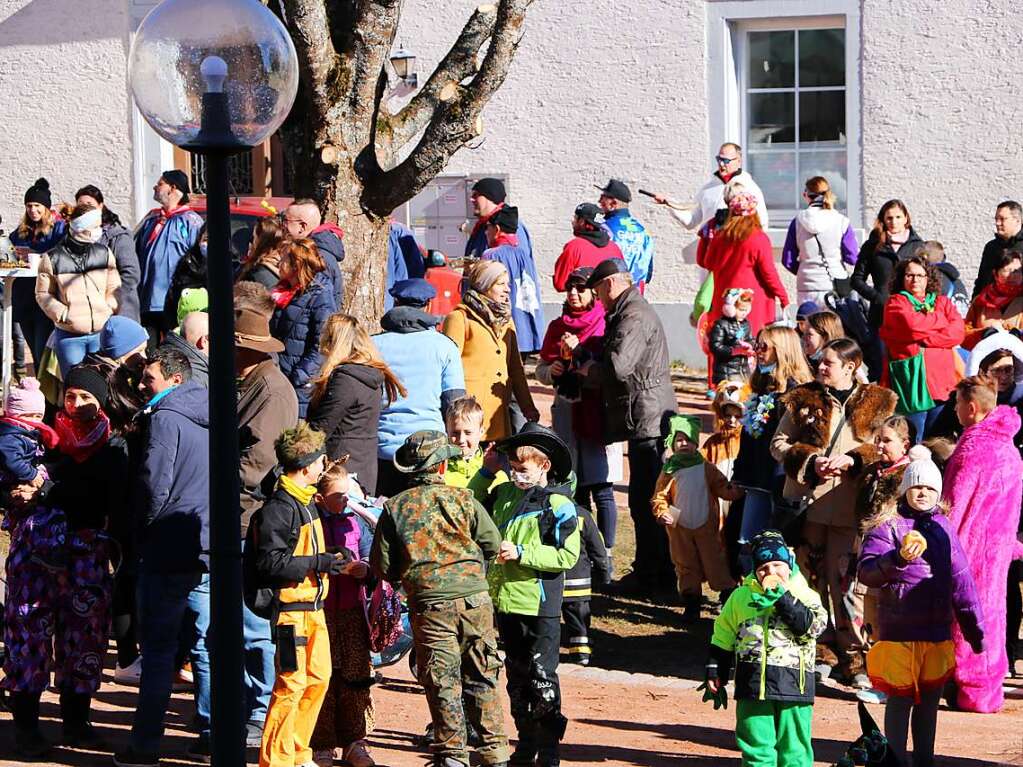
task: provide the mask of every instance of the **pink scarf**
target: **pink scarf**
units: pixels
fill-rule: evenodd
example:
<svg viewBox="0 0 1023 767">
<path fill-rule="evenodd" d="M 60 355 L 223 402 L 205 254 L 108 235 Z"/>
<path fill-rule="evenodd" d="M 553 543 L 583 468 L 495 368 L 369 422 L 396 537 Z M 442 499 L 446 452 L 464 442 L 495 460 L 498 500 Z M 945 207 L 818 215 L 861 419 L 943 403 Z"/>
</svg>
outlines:
<svg viewBox="0 0 1023 767">
<path fill-rule="evenodd" d="M 593 307 L 575 313 L 565 305 L 562 316 L 551 322 L 546 333 L 540 354 L 542 360 L 549 363 L 560 358 L 560 344 L 562 336 L 566 333 L 574 334 L 579 338 L 580 344 L 589 347 L 599 343 L 603 337 L 605 329 L 605 311 L 602 304 L 595 300 Z M 592 343 L 585 343 L 592 338 Z"/>
<path fill-rule="evenodd" d="M 83 463 L 105 445 L 109 440 L 111 428 L 109 418 L 101 409 L 94 421 L 86 422 L 73 419 L 63 410 L 57 413 L 55 420 L 55 429 L 60 438 L 60 451 L 69 456 L 77 463 Z"/>
</svg>

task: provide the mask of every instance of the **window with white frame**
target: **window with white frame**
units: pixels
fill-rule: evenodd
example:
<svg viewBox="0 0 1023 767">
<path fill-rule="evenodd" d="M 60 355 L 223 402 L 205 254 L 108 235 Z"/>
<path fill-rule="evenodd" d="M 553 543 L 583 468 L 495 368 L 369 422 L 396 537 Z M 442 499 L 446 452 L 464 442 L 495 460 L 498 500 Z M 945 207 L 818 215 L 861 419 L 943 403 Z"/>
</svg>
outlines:
<svg viewBox="0 0 1023 767">
<path fill-rule="evenodd" d="M 846 31 L 843 24 L 820 20 L 778 19 L 738 24 L 735 53 L 740 116 L 746 167 L 763 189 L 769 210 L 783 220 L 803 206 L 801 196 L 806 179 L 819 175 L 827 178 L 838 200 L 837 207 L 845 211 L 849 198 L 848 126 L 846 117 L 847 81 Z"/>
</svg>

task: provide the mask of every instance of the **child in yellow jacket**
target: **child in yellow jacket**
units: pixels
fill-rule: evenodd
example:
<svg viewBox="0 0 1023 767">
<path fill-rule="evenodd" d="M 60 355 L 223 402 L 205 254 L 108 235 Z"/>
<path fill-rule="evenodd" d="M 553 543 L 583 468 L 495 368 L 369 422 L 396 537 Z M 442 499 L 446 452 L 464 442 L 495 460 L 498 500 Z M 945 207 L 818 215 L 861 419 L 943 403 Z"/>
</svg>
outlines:
<svg viewBox="0 0 1023 767">
<path fill-rule="evenodd" d="M 651 503 L 655 519 L 665 527 L 669 540 L 669 546 L 678 581 L 678 590 L 684 605 L 683 621 L 690 622 L 698 619 L 702 597 L 702 584 L 706 579 L 712 589 L 720 592 L 723 601 L 736 586 L 728 565 L 723 535 L 726 510 L 721 502 L 739 499 L 743 491 L 731 485 L 728 480 L 739 443 L 738 418 L 730 413 L 728 419 L 721 419 L 721 428 L 709 438 L 703 451 L 699 450 L 700 421 L 696 415 L 677 415 L 672 418 L 666 444 L 674 453 L 666 462 L 659 477 Z"/>
</svg>

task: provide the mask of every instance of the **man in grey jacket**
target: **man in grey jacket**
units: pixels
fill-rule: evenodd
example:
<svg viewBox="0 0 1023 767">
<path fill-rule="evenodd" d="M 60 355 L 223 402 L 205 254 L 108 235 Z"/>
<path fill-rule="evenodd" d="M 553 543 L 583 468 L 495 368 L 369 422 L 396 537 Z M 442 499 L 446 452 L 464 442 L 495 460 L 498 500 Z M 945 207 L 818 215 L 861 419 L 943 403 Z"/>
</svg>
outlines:
<svg viewBox="0 0 1023 767">
<path fill-rule="evenodd" d="M 632 573 L 619 583 L 619 589 L 648 597 L 662 591 L 673 593 L 676 581 L 665 534 L 652 515 L 651 500 L 662 465 L 662 448 L 668 420 L 676 411 L 677 405 L 671 379 L 667 342 L 663 326 L 652 308 L 634 285 L 626 263 L 621 259 L 607 259 L 596 267 L 587 284 L 594 291 L 607 312 L 604 350 L 600 359 L 584 368 L 588 382 L 600 388 L 604 405 L 604 437 L 607 444 L 627 440 L 630 476 L 628 494 L 630 513 L 635 526 L 636 550 Z"/>
</svg>

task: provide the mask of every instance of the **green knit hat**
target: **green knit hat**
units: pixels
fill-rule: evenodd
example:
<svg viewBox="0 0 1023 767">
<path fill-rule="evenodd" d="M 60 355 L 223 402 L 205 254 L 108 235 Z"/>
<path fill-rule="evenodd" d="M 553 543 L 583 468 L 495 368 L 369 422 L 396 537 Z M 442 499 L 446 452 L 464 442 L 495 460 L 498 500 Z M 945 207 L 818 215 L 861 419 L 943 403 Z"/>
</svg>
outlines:
<svg viewBox="0 0 1023 767">
<path fill-rule="evenodd" d="M 692 442 L 697 445 L 699 444 L 699 438 L 701 427 L 701 421 L 699 417 L 694 415 L 678 414 L 671 417 L 669 421 L 669 432 L 664 444 L 668 450 L 672 450 L 674 443 L 677 434 L 682 433 Z"/>
<path fill-rule="evenodd" d="M 190 313 L 199 311 L 204 312 L 208 310 L 209 304 L 209 299 L 207 289 L 202 287 L 195 288 L 185 288 L 182 292 L 178 302 L 176 314 L 178 325 L 182 323 L 185 316 Z"/>
</svg>

